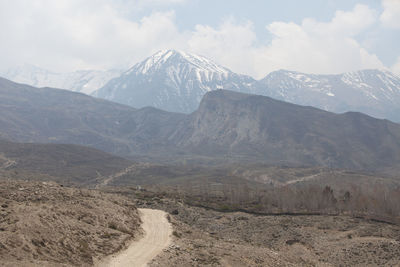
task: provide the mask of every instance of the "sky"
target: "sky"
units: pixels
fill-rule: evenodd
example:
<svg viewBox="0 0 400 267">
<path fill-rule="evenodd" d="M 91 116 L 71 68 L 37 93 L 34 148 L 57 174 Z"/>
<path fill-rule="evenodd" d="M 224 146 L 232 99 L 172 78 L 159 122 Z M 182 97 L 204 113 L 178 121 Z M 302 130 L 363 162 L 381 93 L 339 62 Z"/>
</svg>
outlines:
<svg viewBox="0 0 400 267">
<path fill-rule="evenodd" d="M 177 49 L 205 56 L 235 72 L 261 78 L 275 70 L 284 69 L 317 74 L 332 74 L 371 68 L 388 69 L 400 76 L 400 0 L 273 0 L 90 0 L 0 0 L 0 72 L 24 64 L 31 64 L 55 72 L 67 72 L 84 69 L 106 70 L 111 69 L 126 69 L 156 52 L 163 49 Z"/>
</svg>

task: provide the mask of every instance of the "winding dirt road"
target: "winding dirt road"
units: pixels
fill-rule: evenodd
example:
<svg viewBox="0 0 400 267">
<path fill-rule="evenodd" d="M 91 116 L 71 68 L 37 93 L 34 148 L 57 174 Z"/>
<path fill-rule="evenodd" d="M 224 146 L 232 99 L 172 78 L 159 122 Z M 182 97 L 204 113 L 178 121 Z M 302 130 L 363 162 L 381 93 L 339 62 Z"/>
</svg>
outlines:
<svg viewBox="0 0 400 267">
<path fill-rule="evenodd" d="M 166 213 L 160 210 L 146 209 L 139 209 L 142 221 L 143 222 L 142 227 L 144 231 L 144 235 L 141 239 L 131 243 L 127 249 L 117 254 L 107 258 L 98 264 L 95 264 L 99 267 L 128 267 L 132 266 L 137 267 L 145 266 L 165 248 L 170 244 L 171 238 L 172 228 L 166 217 Z"/>
</svg>

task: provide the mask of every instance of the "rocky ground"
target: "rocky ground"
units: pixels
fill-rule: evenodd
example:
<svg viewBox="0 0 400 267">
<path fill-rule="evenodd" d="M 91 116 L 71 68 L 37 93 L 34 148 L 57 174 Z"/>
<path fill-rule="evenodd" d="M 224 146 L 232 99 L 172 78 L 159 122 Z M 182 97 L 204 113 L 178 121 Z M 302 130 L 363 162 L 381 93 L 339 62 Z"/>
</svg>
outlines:
<svg viewBox="0 0 400 267">
<path fill-rule="evenodd" d="M 125 198 L 115 195 L 111 195 L 92 190 L 83 190 L 63 187 L 55 183 L 47 182 L 29 182 L 4 180 L 0 182 L 0 266 L 91 266 L 96 259 L 115 252 L 124 247 L 129 240 L 140 235 L 139 227 L 140 221 L 137 210 L 133 203 Z"/>
<path fill-rule="evenodd" d="M 122 249 L 128 241 L 140 236 L 140 221 L 136 207 L 159 209 L 169 212 L 168 219 L 173 227 L 173 243 L 151 262 L 149 266 L 400 266 L 400 226 L 348 216 L 290 216 L 286 215 L 264 216 L 240 212 L 223 212 L 192 206 L 170 198 L 166 194 L 146 192 L 132 188 L 114 188 L 102 191 L 67 188 L 51 182 L 29 182 L 4 180 L 0 182 L 0 266 L 92 266 L 98 259 Z"/>
<path fill-rule="evenodd" d="M 346 216 L 260 216 L 240 212 L 224 213 L 201 208 L 188 206 L 184 204 L 157 197 L 153 199 L 136 200 L 138 206 L 160 208 L 169 212 L 169 216 L 174 228 L 174 243 L 150 264 L 152 266 L 400 266 L 400 226 Z"/>
</svg>

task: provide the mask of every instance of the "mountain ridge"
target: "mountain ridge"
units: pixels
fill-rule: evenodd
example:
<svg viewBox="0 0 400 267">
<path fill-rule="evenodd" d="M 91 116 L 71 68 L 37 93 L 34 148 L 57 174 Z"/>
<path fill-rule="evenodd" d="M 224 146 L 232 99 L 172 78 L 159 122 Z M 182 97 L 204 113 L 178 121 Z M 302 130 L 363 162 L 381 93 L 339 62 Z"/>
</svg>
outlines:
<svg viewBox="0 0 400 267">
<path fill-rule="evenodd" d="M 359 111 L 375 117 L 389 119 L 393 121 L 400 121 L 400 77 L 386 70 L 374 70 L 368 69 L 331 75 L 307 74 L 295 71 L 281 70 L 272 72 L 260 80 L 256 80 L 249 76 L 237 74 L 203 57 L 181 51 L 171 50 L 164 50 L 157 53 L 134 66 L 119 77 L 115 78 L 91 95 L 136 107 L 140 107 L 148 105 L 175 112 L 190 113 L 196 110 L 204 94 L 211 91 L 221 89 L 268 96 L 296 104 L 314 106 L 331 112 L 340 113 L 351 111 Z"/>
<path fill-rule="evenodd" d="M 178 50 L 162 50 L 137 63 L 125 72 L 119 71 L 100 72 L 96 71 L 78 71 L 73 73 L 57 74 L 31 67 L 32 73 L 28 70 L 20 75 L 11 73 L 6 77 L 35 86 L 57 87 L 85 93 L 94 96 L 138 108 L 150 106 L 173 112 L 190 113 L 196 110 L 204 94 L 210 91 L 222 89 L 267 96 L 297 104 L 317 107 L 331 112 L 340 113 L 351 111 L 358 111 L 379 118 L 400 122 L 400 77 L 387 70 L 368 69 L 337 74 L 308 74 L 296 71 L 283 70 L 273 71 L 260 80 L 256 80 L 249 76 L 237 74 L 205 57 Z"/>
<path fill-rule="evenodd" d="M 360 170 L 381 171 L 400 169 L 400 126 L 387 120 L 381 120 L 359 113 L 336 114 L 312 107 L 302 106 L 273 99 L 269 97 L 224 90 L 217 90 L 206 93 L 198 109 L 190 114 L 173 113 L 150 107 L 137 109 L 78 93 L 48 88 L 36 88 L 0 79 L 0 138 L 16 142 L 66 143 L 89 146 L 121 156 L 133 158 L 145 158 L 160 162 L 179 162 L 187 160 L 194 162 L 206 161 L 213 164 L 232 162 L 258 162 L 268 164 L 291 166 L 320 166 Z"/>
<path fill-rule="evenodd" d="M 302 105 L 311 105 L 326 110 L 338 113 L 350 111 L 357 111 L 362 112 L 374 117 L 400 122 L 400 77 L 386 70 L 368 69 L 332 75 L 325 75 L 307 74 L 299 72 L 283 70 L 276 71 L 269 74 L 260 81 L 262 90 L 260 93 L 281 100 Z"/>
<path fill-rule="evenodd" d="M 204 57 L 180 51 L 172 50 L 163 50 L 138 63 L 119 77 L 112 79 L 103 87 L 92 94 L 94 96 L 140 108 L 146 106 L 152 106 L 173 112 L 189 113 L 195 110 L 203 95 L 207 92 L 218 89 L 230 89 L 235 91 L 252 92 L 256 91 L 251 87 L 255 80 L 249 76 L 236 74 L 228 69 L 219 65 Z"/>
<path fill-rule="evenodd" d="M 335 114 L 312 107 L 301 106 L 272 99 L 268 97 L 218 90 L 206 94 L 198 110 L 192 114 L 192 129 L 187 132 L 180 144 L 199 153 L 213 153 L 254 156 L 273 163 L 286 164 L 305 164 L 327 166 L 340 166 L 344 168 L 368 169 L 368 162 L 374 161 L 378 165 L 391 166 L 395 162 L 389 163 L 391 159 L 400 157 L 399 142 L 400 138 L 399 125 L 386 120 L 381 120 L 356 112 L 350 112 L 342 114 Z M 358 159 L 352 163 L 351 158 Z"/>
<path fill-rule="evenodd" d="M 112 78 L 120 75 L 121 71 L 117 70 L 109 70 L 105 71 L 95 70 L 80 70 L 72 72 L 62 73 L 57 73 L 29 64 L 24 64 L 6 71 L 1 75 L 4 77 L 15 82 L 26 84 L 36 87 L 47 87 L 64 89 L 76 92 L 81 92 L 89 95 L 102 86 Z"/>
</svg>

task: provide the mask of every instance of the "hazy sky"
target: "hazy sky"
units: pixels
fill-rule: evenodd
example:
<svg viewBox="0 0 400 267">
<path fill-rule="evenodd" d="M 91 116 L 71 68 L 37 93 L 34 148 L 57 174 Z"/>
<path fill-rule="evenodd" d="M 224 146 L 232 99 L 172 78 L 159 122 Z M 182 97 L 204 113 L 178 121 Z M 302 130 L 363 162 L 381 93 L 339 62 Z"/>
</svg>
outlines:
<svg viewBox="0 0 400 267">
<path fill-rule="evenodd" d="M 161 49 L 179 49 L 206 56 L 235 71 L 259 78 L 274 70 L 286 69 L 312 73 L 337 73 L 368 68 L 388 68 L 400 75 L 400 0 L 279 0 L 141 0 L 0 0 L 0 70 L 27 63 L 57 72 L 63 72 L 81 69 L 97 69 L 126 68 Z"/>
</svg>

